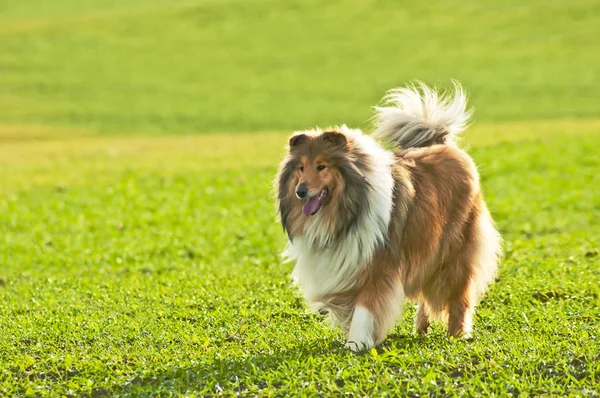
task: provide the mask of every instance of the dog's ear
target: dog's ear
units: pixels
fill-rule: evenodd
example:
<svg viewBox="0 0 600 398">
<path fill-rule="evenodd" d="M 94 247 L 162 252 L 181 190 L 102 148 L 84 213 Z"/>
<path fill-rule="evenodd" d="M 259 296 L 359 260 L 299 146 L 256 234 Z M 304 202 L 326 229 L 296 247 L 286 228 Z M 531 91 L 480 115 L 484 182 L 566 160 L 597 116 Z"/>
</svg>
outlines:
<svg viewBox="0 0 600 398">
<path fill-rule="evenodd" d="M 327 131 L 322 134 L 323 138 L 325 141 L 330 143 L 337 147 L 345 147 L 347 143 L 347 139 L 345 135 L 343 133 L 336 131 Z"/>
<path fill-rule="evenodd" d="M 297 133 L 291 137 L 289 141 L 289 145 L 290 149 L 297 147 L 308 140 L 308 136 L 302 133 Z"/>
</svg>

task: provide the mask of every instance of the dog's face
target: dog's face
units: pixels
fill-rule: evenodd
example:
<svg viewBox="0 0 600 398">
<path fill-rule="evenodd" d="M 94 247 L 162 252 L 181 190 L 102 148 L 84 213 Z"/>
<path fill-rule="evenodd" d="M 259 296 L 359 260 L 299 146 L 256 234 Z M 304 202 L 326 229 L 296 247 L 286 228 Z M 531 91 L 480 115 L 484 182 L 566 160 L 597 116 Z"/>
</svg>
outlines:
<svg viewBox="0 0 600 398">
<path fill-rule="evenodd" d="M 355 147 L 353 133 L 344 126 L 342 128 L 323 131 L 317 130 L 293 134 L 289 141 L 289 152 L 281 164 L 277 178 L 279 212 L 282 225 L 290 238 L 303 234 L 305 223 L 318 213 L 320 225 L 332 235 L 343 234 L 364 211 L 368 204 L 367 196 L 371 185 L 365 180 L 365 175 L 370 169 L 370 163 L 366 155 Z"/>
<path fill-rule="evenodd" d="M 340 174 L 338 159 L 347 151 L 347 139 L 343 133 L 335 131 L 328 131 L 318 134 L 299 133 L 292 136 L 289 143 L 291 160 L 289 164 L 294 169 L 289 186 L 293 187 L 294 195 L 302 202 L 302 212 L 307 216 L 312 216 L 316 214 L 324 207 L 329 205 L 343 186 L 343 180 Z"/>
</svg>

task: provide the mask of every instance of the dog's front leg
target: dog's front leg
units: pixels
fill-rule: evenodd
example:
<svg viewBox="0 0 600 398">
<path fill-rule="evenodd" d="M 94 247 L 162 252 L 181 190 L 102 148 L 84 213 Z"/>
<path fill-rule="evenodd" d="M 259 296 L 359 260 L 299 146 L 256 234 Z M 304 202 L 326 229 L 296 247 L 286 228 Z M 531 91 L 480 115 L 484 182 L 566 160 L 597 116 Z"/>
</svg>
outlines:
<svg viewBox="0 0 600 398">
<path fill-rule="evenodd" d="M 375 319 L 373 315 L 365 306 L 357 305 L 354 310 L 346 344 L 347 347 L 356 352 L 364 350 L 368 350 L 375 346 L 376 329 L 375 331 Z"/>
<path fill-rule="evenodd" d="M 356 303 L 352 316 L 346 346 L 354 351 L 369 350 L 377 344 L 384 340 L 388 333 L 394 326 L 397 319 L 402 310 L 404 299 L 404 291 L 402 285 L 397 281 L 393 279 L 382 279 L 373 281 L 366 286 L 358 297 Z"/>
</svg>

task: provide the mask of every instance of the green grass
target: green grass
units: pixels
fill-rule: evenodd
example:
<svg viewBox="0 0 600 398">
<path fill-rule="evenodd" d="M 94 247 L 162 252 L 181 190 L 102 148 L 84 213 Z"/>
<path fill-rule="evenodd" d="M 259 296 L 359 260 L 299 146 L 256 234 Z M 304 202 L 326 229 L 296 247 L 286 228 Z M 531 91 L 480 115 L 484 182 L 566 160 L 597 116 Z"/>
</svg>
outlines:
<svg viewBox="0 0 600 398">
<path fill-rule="evenodd" d="M 410 334 L 414 307 L 408 305 L 404 320 L 375 354 L 355 355 L 343 348 L 343 336 L 309 313 L 288 279 L 292 265 L 281 264 L 278 254 L 286 241 L 275 219 L 270 187 L 286 134 L 223 135 L 153 138 L 101 138 L 72 136 L 39 141 L 11 140 L 0 149 L 0 169 L 10 180 L 0 187 L 1 262 L 4 266 L 0 282 L 0 370 L 0 395 L 78 395 L 215 394 L 267 395 L 352 393 L 357 395 L 404 394 L 600 394 L 599 304 L 600 226 L 600 160 L 596 151 L 600 128 L 581 123 L 578 135 L 567 135 L 562 125 L 535 135 L 489 143 L 497 125 L 479 125 L 465 140 L 480 167 L 489 205 L 506 240 L 506 255 L 499 278 L 480 308 L 475 322 L 476 336 L 473 342 L 449 341 L 439 325 L 428 338 Z M 534 126 L 506 124 L 506 131 L 536 131 Z M 251 142 L 261 150 L 248 151 Z"/>
<path fill-rule="evenodd" d="M 325 2 L 314 0 L 229 0 L 189 1 L 28 0 L 0 2 L 0 124 L 70 125 L 102 132 L 232 132 L 277 131 L 340 123 L 365 126 L 372 107 L 388 89 L 416 78 L 447 86 L 452 77 L 461 80 L 469 90 L 479 120 L 523 120 L 598 117 L 597 95 L 600 85 L 595 66 L 600 63 L 600 4 L 597 0 L 473 1 L 454 0 L 450 1 L 337 0 Z"/>
<path fill-rule="evenodd" d="M 353 396 L 496 395 L 600 396 L 600 115 L 600 80 L 594 67 L 600 60 L 600 9 L 596 1 L 463 2 L 317 1 L 166 0 L 0 1 L 0 396 L 232 396 L 349 395 Z M 293 265 L 280 263 L 286 237 L 275 220 L 271 184 L 290 130 L 339 123 L 365 127 L 370 108 L 388 88 L 415 78 L 446 85 L 451 77 L 460 79 L 471 93 L 477 120 L 463 141 L 478 164 L 487 201 L 506 242 L 499 279 L 478 309 L 473 342 L 449 340 L 439 324 L 428 337 L 412 336 L 412 304 L 387 341 L 371 352 L 356 356 L 344 348 L 342 335 L 309 312 L 288 278 Z"/>
</svg>

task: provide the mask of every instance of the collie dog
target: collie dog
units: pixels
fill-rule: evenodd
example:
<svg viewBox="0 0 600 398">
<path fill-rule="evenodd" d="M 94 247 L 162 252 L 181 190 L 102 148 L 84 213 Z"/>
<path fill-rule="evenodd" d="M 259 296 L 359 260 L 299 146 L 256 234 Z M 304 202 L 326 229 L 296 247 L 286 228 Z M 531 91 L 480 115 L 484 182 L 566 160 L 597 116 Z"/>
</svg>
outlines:
<svg viewBox="0 0 600 398">
<path fill-rule="evenodd" d="M 441 94 L 421 83 L 389 91 L 381 107 L 375 107 L 376 130 L 370 136 L 345 126 L 297 132 L 289 139 L 289 151 L 282 162 L 276 179 L 279 218 L 290 240 L 284 256 L 296 262 L 293 278 L 314 310 L 328 314 L 333 324 L 342 328 L 347 334 L 346 346 L 354 351 L 369 349 L 384 340 L 400 315 L 405 298 L 418 302 L 415 326 L 416 333 L 427 333 L 431 320 L 442 319 L 448 323 L 448 336 L 471 337 L 474 308 L 496 273 L 501 252 L 501 239 L 484 201 L 476 167 L 470 156 L 456 145 L 456 135 L 465 129 L 471 115 L 464 92 L 457 82 L 452 93 Z"/>
</svg>

